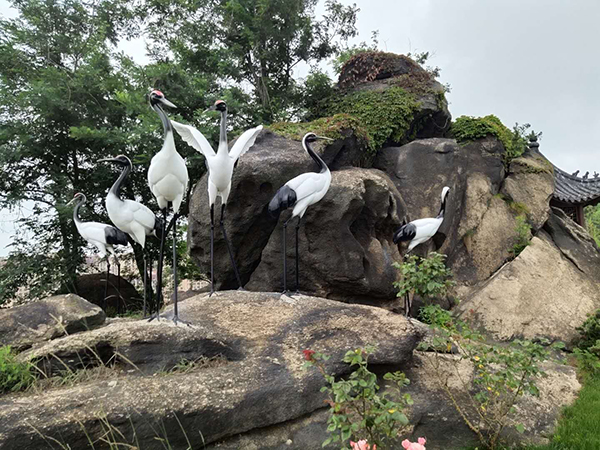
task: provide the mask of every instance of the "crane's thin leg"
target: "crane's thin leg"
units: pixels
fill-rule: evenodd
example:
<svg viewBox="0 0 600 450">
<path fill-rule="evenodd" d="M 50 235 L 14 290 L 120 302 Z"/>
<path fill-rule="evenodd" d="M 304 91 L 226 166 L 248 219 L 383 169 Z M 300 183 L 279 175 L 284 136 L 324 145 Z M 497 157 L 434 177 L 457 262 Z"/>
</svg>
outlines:
<svg viewBox="0 0 600 450">
<path fill-rule="evenodd" d="M 211 272 L 211 289 L 209 297 L 213 295 L 215 291 L 214 288 L 214 202 L 210 207 L 210 250 Z"/>
<path fill-rule="evenodd" d="M 224 224 L 224 216 L 226 204 L 222 204 L 221 213 L 220 225 L 223 235 L 224 239 L 226 243 L 229 254 L 234 271 L 239 287 L 238 290 L 244 290 L 242 284 L 238 269 L 236 264 L 230 243 L 227 236 Z"/>
<path fill-rule="evenodd" d="M 110 263 L 108 255 L 107 256 L 106 260 L 107 264 L 107 268 L 105 286 L 103 305 L 103 308 L 106 313 L 107 305 L 108 289 L 110 270 Z"/>
<path fill-rule="evenodd" d="M 162 224 L 160 248 L 159 254 L 159 258 L 157 268 L 157 285 L 156 302 L 155 306 L 156 312 L 150 317 L 149 321 L 152 321 L 154 319 L 160 320 L 160 310 L 162 298 L 162 276 L 164 253 L 165 236 L 166 232 L 167 210 L 168 209 L 164 208 L 163 213 L 164 220 Z"/>
<path fill-rule="evenodd" d="M 149 296 L 148 300 L 149 300 L 148 304 L 151 309 L 153 306 L 153 288 L 152 290 L 153 284 L 153 262 L 152 258 L 150 258 L 149 263 L 149 277 L 148 296 Z M 144 318 L 146 317 L 147 311 L 144 311 Z"/>
<path fill-rule="evenodd" d="M 145 250 L 143 254 L 144 272 L 143 282 L 144 286 L 143 305 L 143 316 L 145 319 L 146 315 L 146 310 L 148 291 L 148 274 L 147 269 L 148 271 L 147 262 L 147 255 Z"/>
<path fill-rule="evenodd" d="M 291 218 L 284 222 L 283 227 L 283 237 L 282 235 L 283 243 L 283 290 L 282 294 L 288 294 L 287 285 L 287 264 L 286 259 L 287 253 L 286 238 L 286 233 L 288 222 L 293 219 Z"/>
<path fill-rule="evenodd" d="M 296 280 L 296 289 L 295 294 L 300 294 L 299 289 L 299 236 L 298 238 L 299 233 L 300 223 L 302 218 L 299 215 L 298 220 L 295 229 L 295 240 L 296 248 L 295 263 L 295 268 L 296 274 L 295 272 Z"/>
<path fill-rule="evenodd" d="M 117 315 L 120 315 L 121 311 L 121 303 L 120 282 L 120 263 L 116 255 L 113 255 L 115 259 L 115 262 L 117 266 Z"/>
<path fill-rule="evenodd" d="M 405 295 L 405 314 L 407 318 L 410 317 L 410 307 L 411 309 L 410 301 L 410 297 L 408 291 Z"/>
</svg>

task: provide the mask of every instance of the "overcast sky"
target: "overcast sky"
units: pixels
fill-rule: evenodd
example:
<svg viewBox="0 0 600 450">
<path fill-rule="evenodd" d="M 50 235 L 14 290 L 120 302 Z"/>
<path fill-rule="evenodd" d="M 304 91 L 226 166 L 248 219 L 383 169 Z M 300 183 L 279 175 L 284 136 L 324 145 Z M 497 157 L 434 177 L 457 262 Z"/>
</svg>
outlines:
<svg viewBox="0 0 600 450">
<path fill-rule="evenodd" d="M 515 122 L 530 123 L 535 130 L 543 132 L 540 150 L 556 165 L 567 171 L 600 171 L 599 145 L 596 132 L 600 130 L 600 61 L 596 49 L 600 43 L 600 1 L 594 0 L 411 0 L 356 0 L 361 10 L 358 16 L 359 40 L 369 41 L 371 30 L 379 30 L 380 49 L 397 53 L 428 51 L 434 54 L 430 62 L 442 68 L 440 82 L 451 84 L 451 93 L 447 95 L 453 117 L 464 115 L 481 116 L 494 113 L 510 128 Z M 8 253 L 4 247 L 10 240 L 12 216 L 0 210 L 0 256 Z M 120 46 L 141 62 L 145 61 L 143 41 L 124 43 Z M 9 17 L 6 0 L 0 0 L 0 11 Z M 347 5 L 355 2 L 341 0 Z"/>
</svg>

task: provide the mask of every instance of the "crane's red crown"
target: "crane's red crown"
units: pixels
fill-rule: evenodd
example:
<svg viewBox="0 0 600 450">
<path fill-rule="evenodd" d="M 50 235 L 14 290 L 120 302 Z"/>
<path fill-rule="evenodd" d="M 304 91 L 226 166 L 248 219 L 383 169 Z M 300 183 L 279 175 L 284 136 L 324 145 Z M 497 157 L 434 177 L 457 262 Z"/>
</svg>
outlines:
<svg viewBox="0 0 600 450">
<path fill-rule="evenodd" d="M 150 94 L 154 94 L 157 95 L 161 97 L 164 97 L 164 94 L 159 90 L 154 90 L 150 92 L 152 93 Z"/>
<path fill-rule="evenodd" d="M 218 104 L 225 103 L 224 100 L 216 100 L 214 105 L 217 106 Z"/>
</svg>

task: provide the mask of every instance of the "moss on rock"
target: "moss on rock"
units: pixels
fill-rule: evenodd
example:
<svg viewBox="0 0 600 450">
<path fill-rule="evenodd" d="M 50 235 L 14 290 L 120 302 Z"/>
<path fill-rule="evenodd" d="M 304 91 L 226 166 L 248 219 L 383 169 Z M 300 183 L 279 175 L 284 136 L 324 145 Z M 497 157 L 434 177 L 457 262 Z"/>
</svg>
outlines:
<svg viewBox="0 0 600 450">
<path fill-rule="evenodd" d="M 342 131 L 350 129 L 365 147 L 369 146 L 370 138 L 368 131 L 363 126 L 360 120 L 355 117 L 348 114 L 336 114 L 330 117 L 320 118 L 310 122 L 280 122 L 272 124 L 268 128 L 274 133 L 290 139 L 300 141 L 305 134 L 309 132 L 313 132 L 319 135 L 335 139 L 344 139 Z"/>
</svg>

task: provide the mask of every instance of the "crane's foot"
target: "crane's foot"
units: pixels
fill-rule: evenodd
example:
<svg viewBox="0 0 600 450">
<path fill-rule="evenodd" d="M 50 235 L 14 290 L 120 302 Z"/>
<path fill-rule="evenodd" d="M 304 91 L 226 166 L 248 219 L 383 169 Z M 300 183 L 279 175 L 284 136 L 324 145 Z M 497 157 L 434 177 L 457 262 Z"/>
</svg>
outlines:
<svg viewBox="0 0 600 450">
<path fill-rule="evenodd" d="M 147 321 L 150 322 L 156 319 L 157 321 L 157 322 L 161 320 L 160 315 L 159 313 L 155 313 L 151 315 L 150 315 Z"/>
<path fill-rule="evenodd" d="M 286 290 L 282 291 L 281 295 L 293 298 L 293 296 L 297 293 L 293 293 L 289 290 Z"/>
<path fill-rule="evenodd" d="M 237 290 L 237 291 L 244 292 L 248 292 L 244 287 L 240 286 Z"/>
<path fill-rule="evenodd" d="M 187 327 L 191 327 L 191 323 L 186 321 L 181 320 L 178 315 L 174 315 L 172 319 L 172 320 L 175 325 L 179 325 L 180 323 L 189 326 Z"/>
</svg>

